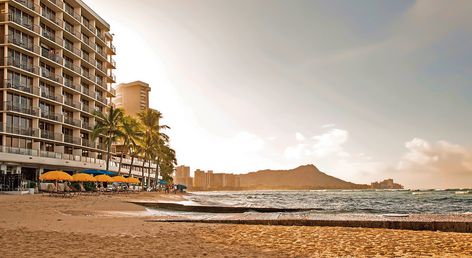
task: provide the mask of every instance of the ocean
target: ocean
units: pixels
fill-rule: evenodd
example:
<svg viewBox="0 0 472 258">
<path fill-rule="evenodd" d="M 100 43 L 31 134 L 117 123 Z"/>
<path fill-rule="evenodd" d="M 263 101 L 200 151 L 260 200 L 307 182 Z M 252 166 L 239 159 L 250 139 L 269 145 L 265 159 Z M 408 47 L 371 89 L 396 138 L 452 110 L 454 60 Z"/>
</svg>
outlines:
<svg viewBox="0 0 472 258">
<path fill-rule="evenodd" d="M 231 206 L 258 207 L 289 208 L 314 208 L 313 212 L 332 214 L 446 214 L 472 214 L 472 190 L 462 189 L 437 189 L 435 190 L 322 190 L 300 191 L 248 191 L 236 192 L 232 191 L 198 192 L 193 192 L 187 197 L 190 203 L 198 205 Z"/>
</svg>

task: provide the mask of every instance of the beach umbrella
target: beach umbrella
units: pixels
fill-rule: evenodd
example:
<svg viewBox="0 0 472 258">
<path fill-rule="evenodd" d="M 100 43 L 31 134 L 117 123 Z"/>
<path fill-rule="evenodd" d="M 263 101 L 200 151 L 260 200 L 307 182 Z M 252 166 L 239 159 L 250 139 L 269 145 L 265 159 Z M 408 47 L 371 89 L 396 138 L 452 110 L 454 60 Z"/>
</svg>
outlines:
<svg viewBox="0 0 472 258">
<path fill-rule="evenodd" d="M 132 177 L 128 177 L 127 180 L 128 183 L 135 184 L 139 184 L 140 182 L 140 180 L 136 178 Z"/>
<path fill-rule="evenodd" d="M 93 178 L 95 178 L 97 182 L 114 182 L 113 180 L 110 176 L 106 175 L 98 175 Z"/>
<path fill-rule="evenodd" d="M 68 174 L 62 171 L 50 171 L 43 174 L 38 178 L 41 180 L 45 180 L 56 181 L 60 180 L 67 181 L 73 181 L 73 177 Z"/>
<path fill-rule="evenodd" d="M 73 181 L 82 182 L 94 182 L 97 180 L 94 177 L 89 174 L 82 173 L 78 173 L 73 175 L 72 174 Z"/>
<path fill-rule="evenodd" d="M 115 182 L 127 182 L 128 180 L 122 176 L 113 176 L 115 177 L 111 177 L 114 183 Z"/>
</svg>

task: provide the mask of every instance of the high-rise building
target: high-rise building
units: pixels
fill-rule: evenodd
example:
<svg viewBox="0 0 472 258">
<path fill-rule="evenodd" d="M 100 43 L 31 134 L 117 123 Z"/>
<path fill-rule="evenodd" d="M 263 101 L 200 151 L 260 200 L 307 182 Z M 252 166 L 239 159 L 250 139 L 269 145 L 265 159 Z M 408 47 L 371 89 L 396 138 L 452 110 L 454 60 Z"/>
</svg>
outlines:
<svg viewBox="0 0 472 258">
<path fill-rule="evenodd" d="M 185 185 L 189 188 L 191 188 L 193 185 L 193 179 L 190 175 L 190 167 L 188 166 L 177 166 L 175 169 L 174 183 L 177 184 L 181 184 Z"/>
<path fill-rule="evenodd" d="M 104 169 L 106 148 L 103 137 L 93 140 L 91 135 L 95 122 L 93 111 L 105 112 L 115 94 L 112 84 L 116 81 L 113 72 L 115 68 L 113 36 L 110 32 L 110 25 L 81 0 L 2 0 L 0 4 L 0 46 L 2 50 L 0 65 L 0 174 L 16 174 L 22 179 L 35 179 L 43 170 L 58 169 L 71 171 L 90 168 Z M 139 162 L 133 165 L 138 171 L 140 167 Z M 116 164 L 112 164 L 110 170 L 116 170 Z"/>
<path fill-rule="evenodd" d="M 149 93 L 151 90 L 150 85 L 146 83 L 141 81 L 135 81 L 128 83 L 122 83 L 116 86 L 116 97 L 112 100 L 116 107 L 123 108 L 127 114 L 134 115 L 149 108 Z"/>
</svg>

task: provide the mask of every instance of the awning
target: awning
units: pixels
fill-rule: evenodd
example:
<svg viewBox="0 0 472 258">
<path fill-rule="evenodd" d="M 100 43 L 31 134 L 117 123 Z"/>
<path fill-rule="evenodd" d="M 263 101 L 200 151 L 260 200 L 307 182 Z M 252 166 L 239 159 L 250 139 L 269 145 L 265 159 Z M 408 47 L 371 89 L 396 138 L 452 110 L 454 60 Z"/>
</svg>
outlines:
<svg viewBox="0 0 472 258">
<path fill-rule="evenodd" d="M 105 170 L 88 169 L 81 172 L 94 175 L 104 175 L 102 174 L 106 175 L 113 176 L 117 175 L 117 173 Z"/>
</svg>

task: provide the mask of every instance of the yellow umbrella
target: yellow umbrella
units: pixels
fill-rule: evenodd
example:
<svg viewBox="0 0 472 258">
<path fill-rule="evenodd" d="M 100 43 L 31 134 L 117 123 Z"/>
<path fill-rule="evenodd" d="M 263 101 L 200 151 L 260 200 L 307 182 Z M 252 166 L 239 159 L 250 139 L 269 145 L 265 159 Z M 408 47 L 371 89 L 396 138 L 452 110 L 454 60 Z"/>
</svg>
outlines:
<svg viewBox="0 0 472 258">
<path fill-rule="evenodd" d="M 89 174 L 83 173 L 77 173 L 72 176 L 73 180 L 73 181 L 84 182 L 94 182 L 97 180 L 94 177 Z"/>
<path fill-rule="evenodd" d="M 113 182 L 113 180 L 110 176 L 106 175 L 98 175 L 93 178 L 95 178 L 97 182 Z"/>
<path fill-rule="evenodd" d="M 47 180 L 56 181 L 61 180 L 68 181 L 72 181 L 73 179 L 70 175 L 62 171 L 50 171 L 48 172 L 43 174 L 38 178 L 41 180 Z"/>
<path fill-rule="evenodd" d="M 112 177 L 113 182 L 127 182 L 127 179 L 122 176 L 116 176 Z"/>
<path fill-rule="evenodd" d="M 140 183 L 139 179 L 132 177 L 128 177 L 127 180 L 128 183 L 134 184 L 138 184 Z"/>
</svg>

